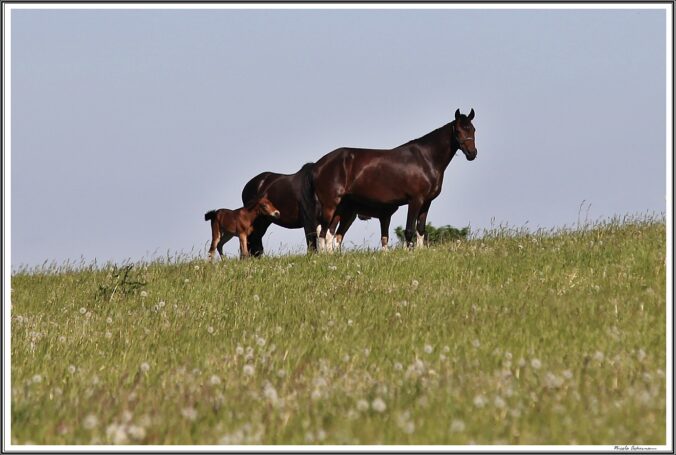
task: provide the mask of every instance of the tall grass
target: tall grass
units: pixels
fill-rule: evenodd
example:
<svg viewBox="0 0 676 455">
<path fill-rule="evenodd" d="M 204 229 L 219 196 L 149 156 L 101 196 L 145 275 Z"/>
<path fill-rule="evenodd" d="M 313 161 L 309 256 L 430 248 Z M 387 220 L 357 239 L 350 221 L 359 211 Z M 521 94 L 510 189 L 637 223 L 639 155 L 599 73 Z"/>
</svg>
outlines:
<svg viewBox="0 0 676 455">
<path fill-rule="evenodd" d="M 649 219 L 606 223 L 558 232 L 488 232 L 480 237 L 413 251 L 399 249 L 386 253 L 359 251 L 334 255 L 284 256 L 242 261 L 162 260 L 125 266 L 46 267 L 16 272 L 12 278 L 11 330 L 12 438 L 14 443 L 59 444 L 634 444 L 665 444 L 665 363 L 666 327 L 665 226 L 662 220 Z"/>
</svg>

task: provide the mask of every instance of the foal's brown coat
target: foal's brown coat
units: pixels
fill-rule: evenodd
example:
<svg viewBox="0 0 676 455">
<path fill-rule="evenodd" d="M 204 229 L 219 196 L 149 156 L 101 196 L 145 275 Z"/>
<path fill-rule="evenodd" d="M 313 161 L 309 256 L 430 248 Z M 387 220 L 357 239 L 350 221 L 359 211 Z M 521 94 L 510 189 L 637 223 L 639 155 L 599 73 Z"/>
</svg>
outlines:
<svg viewBox="0 0 676 455">
<path fill-rule="evenodd" d="M 223 258 L 223 253 L 222 249 L 223 245 L 234 236 L 238 236 L 240 241 L 240 256 L 245 257 L 249 255 L 247 244 L 247 239 L 253 230 L 253 223 L 259 215 L 268 215 L 279 219 L 280 213 L 270 201 L 264 196 L 249 206 L 240 208 L 235 210 L 224 209 L 212 210 L 205 214 L 205 221 L 211 221 L 212 235 L 212 240 L 209 252 L 209 259 L 213 259 L 215 249 L 217 249 L 221 258 Z"/>
</svg>

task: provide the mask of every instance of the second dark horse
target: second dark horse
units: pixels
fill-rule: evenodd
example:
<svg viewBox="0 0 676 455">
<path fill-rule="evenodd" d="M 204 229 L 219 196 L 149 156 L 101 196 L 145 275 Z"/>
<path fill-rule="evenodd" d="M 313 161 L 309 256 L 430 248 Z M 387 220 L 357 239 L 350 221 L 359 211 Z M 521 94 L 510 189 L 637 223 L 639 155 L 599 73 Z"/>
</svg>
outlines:
<svg viewBox="0 0 676 455">
<path fill-rule="evenodd" d="M 242 192 L 242 201 L 245 206 L 258 198 L 265 192 L 268 198 L 280 212 L 281 216 L 277 218 L 269 216 L 258 216 L 253 225 L 253 231 L 250 235 L 248 241 L 249 253 L 253 256 L 259 256 L 264 252 L 262 239 L 269 226 L 273 223 L 288 229 L 303 228 L 305 232 L 306 242 L 310 250 L 316 250 L 317 226 L 314 201 L 306 201 L 303 197 L 314 197 L 303 190 L 309 185 L 313 163 L 307 163 L 297 172 L 293 174 L 282 174 L 270 172 L 264 172 L 251 179 L 245 186 Z M 307 210 L 312 210 L 311 214 Z"/>
</svg>

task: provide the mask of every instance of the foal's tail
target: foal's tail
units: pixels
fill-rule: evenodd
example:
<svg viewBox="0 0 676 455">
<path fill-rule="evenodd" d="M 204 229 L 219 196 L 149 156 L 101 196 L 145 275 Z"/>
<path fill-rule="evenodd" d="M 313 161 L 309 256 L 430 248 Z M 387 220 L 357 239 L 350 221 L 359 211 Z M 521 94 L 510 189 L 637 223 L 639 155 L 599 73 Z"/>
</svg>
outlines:
<svg viewBox="0 0 676 455">
<path fill-rule="evenodd" d="M 212 210 L 206 213 L 205 213 L 204 217 L 205 221 L 209 221 L 215 219 L 216 215 L 216 210 Z"/>
<path fill-rule="evenodd" d="M 299 172 L 302 178 L 300 199 L 302 219 L 307 241 L 310 248 L 316 249 L 316 242 L 318 219 L 319 217 L 318 202 L 315 195 L 313 172 L 314 163 L 306 163 Z"/>
</svg>

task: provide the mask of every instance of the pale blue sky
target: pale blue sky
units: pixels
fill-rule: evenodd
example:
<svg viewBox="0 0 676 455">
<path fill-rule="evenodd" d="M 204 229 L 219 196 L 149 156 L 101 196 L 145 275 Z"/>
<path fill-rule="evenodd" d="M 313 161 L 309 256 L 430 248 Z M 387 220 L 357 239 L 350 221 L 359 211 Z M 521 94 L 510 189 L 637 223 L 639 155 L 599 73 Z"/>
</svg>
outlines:
<svg viewBox="0 0 676 455">
<path fill-rule="evenodd" d="M 456 108 L 466 113 L 474 107 L 478 158 L 468 163 L 460 153 L 447 168 L 442 193 L 431 205 L 429 222 L 482 229 L 496 223 L 544 228 L 576 224 L 581 201 L 591 202 L 590 218 L 665 210 L 666 178 L 666 12 L 657 10 L 312 10 L 237 11 L 233 10 L 15 10 L 12 14 L 12 214 L 12 265 L 35 265 L 47 260 L 136 260 L 178 251 L 204 252 L 210 230 L 202 215 L 211 208 L 239 208 L 241 189 L 249 179 L 263 170 L 290 173 L 340 146 L 390 148 L 420 136 L 450 121 Z M 278 252 L 303 252 L 303 232 L 272 226 L 264 241 L 267 250 Z M 379 246 L 378 221 L 356 221 L 346 237 L 346 245 Z M 405 222 L 404 206 L 393 217 L 392 228 Z M 225 249 L 233 255 L 239 246 L 233 240 Z"/>
</svg>

